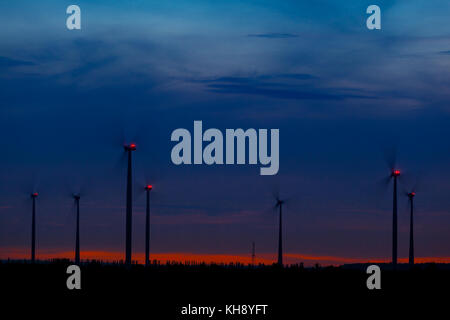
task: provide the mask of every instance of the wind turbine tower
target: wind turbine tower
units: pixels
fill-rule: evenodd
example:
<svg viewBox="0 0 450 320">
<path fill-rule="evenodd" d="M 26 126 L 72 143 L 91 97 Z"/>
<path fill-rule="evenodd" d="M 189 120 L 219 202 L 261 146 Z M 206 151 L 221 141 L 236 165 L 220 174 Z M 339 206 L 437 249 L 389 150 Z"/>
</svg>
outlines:
<svg viewBox="0 0 450 320">
<path fill-rule="evenodd" d="M 136 150 L 136 144 L 132 143 L 123 147 L 128 156 L 127 184 L 126 205 L 126 243 L 125 264 L 130 265 L 132 261 L 132 152 Z"/>
<path fill-rule="evenodd" d="M 395 169 L 393 169 L 391 173 L 391 179 L 392 177 L 394 181 L 393 196 L 393 228 L 392 249 L 392 259 L 393 269 L 395 270 L 397 266 L 397 242 L 398 238 L 397 233 L 397 219 L 398 221 L 397 212 L 397 180 L 400 175 L 400 171 Z"/>
<path fill-rule="evenodd" d="M 284 203 L 284 201 L 283 201 L 278 198 L 277 197 L 276 202 L 277 200 L 275 208 L 279 207 L 279 230 L 278 249 L 278 264 L 279 266 L 283 266 L 283 255 L 282 236 L 282 207 Z"/>
<path fill-rule="evenodd" d="M 255 264 L 255 242 L 252 242 L 252 266 L 256 265 Z"/>
<path fill-rule="evenodd" d="M 411 268 L 414 264 L 414 233 L 413 216 L 414 202 L 415 192 L 409 192 L 408 195 L 410 202 L 410 236 L 409 255 L 409 265 Z"/>
<path fill-rule="evenodd" d="M 38 193 L 37 192 L 33 192 L 32 194 L 31 192 L 32 204 L 32 239 L 31 246 L 31 262 L 35 263 L 35 236 L 36 222 L 35 224 L 36 216 L 36 198 L 38 197 Z"/>
<path fill-rule="evenodd" d="M 79 211 L 80 194 L 74 194 L 73 197 L 75 201 L 76 207 L 76 235 L 75 254 L 75 264 L 78 265 L 80 264 L 80 244 L 79 227 L 79 223 L 80 209 Z"/>
<path fill-rule="evenodd" d="M 150 263 L 149 255 L 150 239 L 150 192 L 153 188 L 152 185 L 148 185 L 145 187 L 146 193 L 146 223 L 145 232 L 146 230 L 145 237 L 145 264 L 147 267 Z"/>
</svg>

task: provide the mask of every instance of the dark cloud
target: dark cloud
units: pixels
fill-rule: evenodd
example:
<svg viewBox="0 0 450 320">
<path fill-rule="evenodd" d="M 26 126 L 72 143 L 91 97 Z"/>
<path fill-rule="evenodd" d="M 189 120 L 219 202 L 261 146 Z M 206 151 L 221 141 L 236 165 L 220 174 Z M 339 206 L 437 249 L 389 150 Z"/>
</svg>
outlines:
<svg viewBox="0 0 450 320">
<path fill-rule="evenodd" d="M 262 38 L 276 39 L 283 38 L 297 38 L 298 36 L 297 34 L 287 33 L 262 33 L 260 34 L 250 34 L 246 35 L 249 37 Z"/>
<path fill-rule="evenodd" d="M 31 66 L 35 64 L 33 62 L 20 60 L 19 60 L 6 57 L 0 57 L 0 67 L 8 67 L 27 66 Z"/>
<path fill-rule="evenodd" d="M 443 55 L 450 55 L 450 50 L 446 50 L 448 51 L 440 51 L 439 53 Z"/>
<path fill-rule="evenodd" d="M 287 78 L 291 79 L 302 80 L 315 79 L 316 77 L 310 74 L 280 74 L 276 76 L 280 78 Z M 270 77 L 272 76 L 268 76 L 266 77 Z"/>
<path fill-rule="evenodd" d="M 114 57 L 108 57 L 101 60 L 95 61 L 90 61 L 85 63 L 81 66 L 74 69 L 70 72 L 71 75 L 75 77 L 81 76 L 85 76 L 92 71 L 100 69 L 113 64 L 114 63 L 118 61 L 118 58 Z"/>
<path fill-rule="evenodd" d="M 261 83 L 265 80 L 279 80 L 284 79 L 305 80 L 309 80 L 318 78 L 313 75 L 309 74 L 297 73 L 293 73 L 291 74 L 277 74 L 267 75 L 267 74 L 248 77 L 229 76 L 219 77 L 211 79 L 205 79 L 195 80 L 189 79 L 188 81 L 204 83 L 230 82 L 235 83 Z"/>
<path fill-rule="evenodd" d="M 306 74 L 281 74 L 279 75 L 263 75 L 252 77 L 220 77 L 216 79 L 202 80 L 202 82 L 206 84 L 208 91 L 225 94 L 237 94 L 258 95 L 278 99 L 311 100 L 340 100 L 353 98 L 366 99 L 375 99 L 376 97 L 365 93 L 361 90 L 355 89 L 349 90 L 349 88 L 342 90 L 335 88 L 321 88 L 320 84 L 301 81 L 297 80 L 312 80 L 317 78 L 312 75 Z"/>
</svg>

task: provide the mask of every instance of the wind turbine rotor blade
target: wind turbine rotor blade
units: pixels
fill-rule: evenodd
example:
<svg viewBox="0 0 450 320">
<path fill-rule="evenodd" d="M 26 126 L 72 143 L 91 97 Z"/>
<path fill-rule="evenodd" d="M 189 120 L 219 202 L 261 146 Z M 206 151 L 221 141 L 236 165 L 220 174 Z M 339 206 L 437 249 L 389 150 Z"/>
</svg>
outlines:
<svg viewBox="0 0 450 320">
<path fill-rule="evenodd" d="M 280 191 L 278 186 L 276 185 L 274 186 L 273 186 L 271 191 L 272 195 L 273 198 L 277 201 L 279 201 L 280 197 Z"/>
<path fill-rule="evenodd" d="M 125 169 L 126 168 L 127 160 L 127 152 L 123 151 L 120 156 L 116 160 L 113 168 L 115 172 L 121 171 Z"/>
<path fill-rule="evenodd" d="M 394 146 L 386 148 L 385 147 L 384 154 L 384 158 L 387 165 L 390 170 L 396 169 L 397 161 L 397 148 Z"/>
<path fill-rule="evenodd" d="M 423 179 L 422 181 L 421 176 L 416 176 L 415 181 L 413 184 L 412 188 L 412 192 L 419 192 L 423 190 Z"/>
<path fill-rule="evenodd" d="M 84 182 L 80 187 L 79 194 L 82 197 L 84 197 L 89 194 L 89 190 L 91 186 L 91 184 L 89 183 Z"/>
<path fill-rule="evenodd" d="M 376 184 L 378 188 L 388 189 L 386 188 L 388 187 L 390 183 L 392 178 L 390 177 L 392 176 L 388 176 L 383 178 L 382 179 L 378 180 Z"/>
</svg>

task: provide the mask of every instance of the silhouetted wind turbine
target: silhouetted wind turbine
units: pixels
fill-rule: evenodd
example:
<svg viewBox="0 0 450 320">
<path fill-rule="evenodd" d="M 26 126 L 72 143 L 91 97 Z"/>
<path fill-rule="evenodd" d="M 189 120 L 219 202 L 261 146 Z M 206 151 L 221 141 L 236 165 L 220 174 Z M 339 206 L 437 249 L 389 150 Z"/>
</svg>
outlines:
<svg viewBox="0 0 450 320">
<path fill-rule="evenodd" d="M 152 185 L 148 185 L 145 187 L 146 193 L 146 226 L 145 231 L 146 229 L 145 238 L 145 242 L 146 240 L 145 247 L 145 264 L 147 267 L 150 263 L 149 255 L 150 235 L 150 192 L 153 188 Z"/>
<path fill-rule="evenodd" d="M 408 193 L 408 196 L 410 204 L 410 239 L 409 250 L 409 265 L 411 268 L 414 264 L 414 234 L 413 215 L 415 191 Z"/>
<path fill-rule="evenodd" d="M 393 268 L 396 269 L 397 265 L 397 244 L 398 240 L 397 229 L 398 229 L 397 224 L 398 219 L 397 214 L 397 180 L 400 175 L 400 171 L 393 168 L 391 174 L 390 178 L 393 178 L 394 182 L 393 193 L 393 226 L 392 247 L 392 260 Z"/>
<path fill-rule="evenodd" d="M 398 224 L 397 193 L 397 185 L 398 179 L 401 173 L 397 168 L 396 163 L 396 149 L 395 147 L 389 152 L 385 154 L 387 163 L 391 171 L 390 176 L 385 180 L 388 185 L 393 178 L 394 183 L 393 188 L 393 207 L 392 240 L 392 261 L 393 269 L 395 270 L 397 266 L 397 258 L 398 236 Z"/>
<path fill-rule="evenodd" d="M 251 255 L 252 261 L 252 266 L 256 265 L 255 264 L 255 243 L 253 240 L 252 245 L 252 257 Z"/>
<path fill-rule="evenodd" d="M 126 205 L 126 244 L 125 263 L 130 266 L 132 259 L 132 152 L 136 150 L 136 146 L 133 142 L 129 145 L 125 145 L 124 148 L 125 152 L 127 152 L 128 156 L 127 184 Z"/>
<path fill-rule="evenodd" d="M 75 264 L 79 265 L 80 261 L 80 245 L 79 226 L 79 220 L 80 212 L 79 208 L 80 194 L 73 194 L 73 197 L 75 201 L 76 207 L 76 235 L 75 254 Z"/>
<path fill-rule="evenodd" d="M 36 217 L 35 219 L 36 213 L 36 199 L 38 195 L 38 193 L 37 192 L 33 192 L 32 194 L 31 192 L 32 204 L 32 233 L 31 252 L 31 260 L 34 264 L 35 260 L 35 235 L 36 223 L 35 224 Z"/>
<path fill-rule="evenodd" d="M 283 266 L 283 255 L 282 236 L 282 207 L 285 201 L 279 199 L 279 197 L 276 197 L 276 203 L 275 208 L 279 208 L 279 230 L 278 249 L 278 265 Z"/>
</svg>

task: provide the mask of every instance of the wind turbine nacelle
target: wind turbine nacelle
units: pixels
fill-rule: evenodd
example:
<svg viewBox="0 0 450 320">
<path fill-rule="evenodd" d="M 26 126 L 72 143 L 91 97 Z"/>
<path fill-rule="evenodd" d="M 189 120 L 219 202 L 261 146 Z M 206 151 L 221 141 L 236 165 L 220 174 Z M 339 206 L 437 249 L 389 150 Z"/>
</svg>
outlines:
<svg viewBox="0 0 450 320">
<path fill-rule="evenodd" d="M 125 151 L 135 151 L 136 149 L 136 144 L 133 143 L 129 145 L 125 145 L 124 147 Z"/>
<path fill-rule="evenodd" d="M 31 198 L 35 198 L 38 197 L 38 193 L 37 192 L 33 192 L 32 194 L 31 192 Z"/>
<path fill-rule="evenodd" d="M 394 177 L 396 177 L 400 176 L 400 170 L 392 170 L 391 176 Z"/>
</svg>

